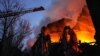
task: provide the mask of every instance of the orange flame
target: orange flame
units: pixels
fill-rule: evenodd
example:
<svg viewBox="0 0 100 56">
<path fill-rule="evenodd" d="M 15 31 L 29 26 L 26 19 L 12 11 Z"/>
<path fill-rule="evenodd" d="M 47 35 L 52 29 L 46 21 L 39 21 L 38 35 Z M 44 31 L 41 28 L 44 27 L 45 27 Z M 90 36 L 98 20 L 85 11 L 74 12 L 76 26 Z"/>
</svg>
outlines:
<svg viewBox="0 0 100 56">
<path fill-rule="evenodd" d="M 91 42 L 95 42 L 94 36 L 95 34 L 95 29 L 93 23 L 91 19 L 91 17 L 89 13 L 89 11 L 87 7 L 84 7 L 80 16 L 77 21 L 77 23 L 73 28 L 73 29 L 75 32 L 77 36 L 77 39 L 80 40 L 82 41 L 80 42 L 87 42 L 87 43 Z M 48 24 L 47 28 L 48 28 L 50 32 L 51 40 L 53 42 L 59 42 L 59 40 L 62 34 L 63 29 L 66 25 L 67 24 L 71 25 L 70 26 L 74 25 L 74 23 L 72 19 L 61 19 L 61 20 L 54 22 L 50 24 Z"/>
<path fill-rule="evenodd" d="M 59 42 L 60 36 L 58 34 L 54 33 L 52 34 L 50 34 L 51 40 L 52 43 L 57 42 Z"/>
<path fill-rule="evenodd" d="M 95 42 L 94 36 L 95 34 L 95 29 L 93 23 L 91 19 L 91 16 L 90 16 L 88 8 L 85 6 L 82 11 L 82 15 L 79 17 L 77 25 L 74 27 L 74 29 L 76 33 L 78 40 L 81 40 L 83 42 Z"/>
</svg>

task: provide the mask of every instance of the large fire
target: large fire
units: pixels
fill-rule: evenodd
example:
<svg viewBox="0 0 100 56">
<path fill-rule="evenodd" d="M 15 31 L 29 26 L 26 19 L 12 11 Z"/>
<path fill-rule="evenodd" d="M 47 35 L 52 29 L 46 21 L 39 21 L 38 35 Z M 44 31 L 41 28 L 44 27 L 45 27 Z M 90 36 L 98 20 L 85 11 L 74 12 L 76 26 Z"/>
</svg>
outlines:
<svg viewBox="0 0 100 56">
<path fill-rule="evenodd" d="M 71 27 L 75 32 L 77 36 L 77 39 L 80 40 L 82 41 L 80 42 L 87 42 L 87 43 L 91 42 L 95 42 L 94 36 L 95 34 L 95 29 L 93 23 L 91 19 L 91 16 L 90 16 L 88 8 L 85 6 L 82 11 L 82 12 L 79 17 L 77 21 L 78 21 L 76 25 L 73 27 L 72 27 L 74 24 L 73 20 L 68 18 L 69 19 L 64 18 L 55 22 L 48 24 L 47 27 L 48 28 L 50 32 L 51 40 L 53 42 L 59 42 L 59 40 L 62 34 L 63 30 L 64 27 L 69 24 Z"/>
</svg>

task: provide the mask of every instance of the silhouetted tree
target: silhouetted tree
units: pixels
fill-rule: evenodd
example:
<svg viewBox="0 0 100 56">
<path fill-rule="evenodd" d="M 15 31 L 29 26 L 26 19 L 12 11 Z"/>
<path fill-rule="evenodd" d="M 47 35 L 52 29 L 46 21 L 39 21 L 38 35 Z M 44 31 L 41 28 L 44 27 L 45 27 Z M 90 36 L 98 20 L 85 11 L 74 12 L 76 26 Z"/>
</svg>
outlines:
<svg viewBox="0 0 100 56">
<path fill-rule="evenodd" d="M 20 20 L 17 27 L 14 28 L 17 28 L 13 31 L 16 31 L 13 33 L 15 33 L 13 37 L 14 37 L 12 42 L 14 42 L 12 43 L 16 46 L 19 46 L 22 40 L 26 37 L 30 37 L 31 33 L 32 35 L 32 31 L 31 24 L 28 22 L 30 21 L 24 20 Z"/>
<path fill-rule="evenodd" d="M 14 50 L 16 54 L 17 53 L 17 49 L 18 45 L 20 44 L 24 37 L 25 38 L 27 35 L 28 37 L 31 32 L 30 28 L 31 30 L 29 22 L 25 20 L 20 20 L 21 18 L 20 19 L 21 14 L 16 16 L 6 17 L 0 18 L 0 34 L 2 46 L 2 56 L 10 56 L 8 55 L 12 56 L 14 56 L 9 54 L 12 52 L 14 53 Z M 23 9 L 23 7 L 21 3 L 20 4 L 20 0 L 0 0 L 0 4 L 1 8 L 0 7 L 0 12 L 3 12 L 7 13 L 12 12 L 22 11 Z M 13 48 L 12 46 L 12 42 L 14 42 L 15 40 L 16 47 L 15 45 L 16 48 Z M 19 54 L 18 56 L 20 56 Z M 15 39 L 16 38 L 18 39 Z"/>
</svg>

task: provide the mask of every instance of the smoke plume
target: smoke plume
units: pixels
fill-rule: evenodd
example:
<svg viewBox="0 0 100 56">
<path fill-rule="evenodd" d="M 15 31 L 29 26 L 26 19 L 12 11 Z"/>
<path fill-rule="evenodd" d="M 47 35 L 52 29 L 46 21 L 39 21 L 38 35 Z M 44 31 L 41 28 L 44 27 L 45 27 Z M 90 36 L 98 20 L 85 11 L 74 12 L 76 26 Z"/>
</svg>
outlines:
<svg viewBox="0 0 100 56">
<path fill-rule="evenodd" d="M 77 19 L 78 17 L 81 12 L 83 7 L 84 7 L 85 3 L 85 1 L 83 0 L 55 0 L 57 1 L 53 2 L 52 9 L 50 10 L 48 10 L 47 16 L 51 18 L 50 20 L 53 22 L 58 20 L 64 18 L 72 19 L 73 21 L 73 23 L 74 21 L 76 25 Z"/>
</svg>

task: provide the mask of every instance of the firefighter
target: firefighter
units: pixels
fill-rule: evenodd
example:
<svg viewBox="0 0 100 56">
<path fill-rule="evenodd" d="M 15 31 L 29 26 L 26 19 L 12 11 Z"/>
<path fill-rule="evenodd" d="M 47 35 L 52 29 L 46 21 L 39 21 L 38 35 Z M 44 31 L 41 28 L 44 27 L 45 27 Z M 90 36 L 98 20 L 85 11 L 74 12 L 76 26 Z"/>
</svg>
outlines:
<svg viewBox="0 0 100 56">
<path fill-rule="evenodd" d="M 36 47 L 35 51 L 36 50 L 35 54 L 37 55 L 35 56 L 47 56 L 49 51 L 48 50 L 49 43 L 51 43 L 49 33 L 48 35 L 48 31 L 46 27 L 42 27 L 41 30 L 41 32 L 38 37 L 36 43 Z"/>
<path fill-rule="evenodd" d="M 45 27 L 44 33 L 43 46 L 42 45 L 43 49 L 43 53 L 44 55 L 42 56 L 48 56 L 50 51 L 50 47 L 51 41 L 48 29 Z"/>
<path fill-rule="evenodd" d="M 69 49 L 69 46 L 67 42 L 69 41 L 70 38 L 70 35 L 68 33 L 70 29 L 70 27 L 69 26 L 66 26 L 64 27 L 63 33 L 61 38 L 60 41 L 62 45 L 63 52 L 65 56 L 67 55 L 67 49 Z M 68 37 L 69 39 L 66 39 Z M 68 41 L 67 41 L 68 40 Z"/>
<path fill-rule="evenodd" d="M 69 27 L 71 26 L 65 26 L 63 32 L 62 36 L 60 41 L 61 41 L 62 46 L 64 55 L 67 56 L 77 56 L 77 51 L 79 50 L 75 47 L 77 47 L 77 40 L 75 32 Z"/>
<path fill-rule="evenodd" d="M 79 53 L 83 52 L 78 48 L 78 42 L 77 37 L 73 29 L 70 29 L 69 33 L 71 38 L 70 41 L 71 45 L 72 43 L 72 48 L 75 52 Z"/>
</svg>

